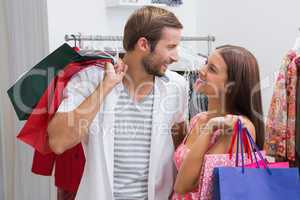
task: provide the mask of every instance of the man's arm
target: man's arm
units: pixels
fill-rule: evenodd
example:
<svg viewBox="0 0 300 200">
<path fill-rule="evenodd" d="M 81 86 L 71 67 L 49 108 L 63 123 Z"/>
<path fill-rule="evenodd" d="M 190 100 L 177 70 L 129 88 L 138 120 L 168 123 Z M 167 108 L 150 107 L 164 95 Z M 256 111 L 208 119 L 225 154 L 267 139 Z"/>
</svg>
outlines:
<svg viewBox="0 0 300 200">
<path fill-rule="evenodd" d="M 53 152 L 57 154 L 60 154 L 76 145 L 81 142 L 83 138 L 87 135 L 89 127 L 95 117 L 101 106 L 105 98 L 109 93 L 115 85 L 122 81 L 128 67 L 121 63 L 116 66 L 116 72 L 112 64 L 107 64 L 105 68 L 105 73 L 103 81 L 98 85 L 94 92 L 83 101 L 78 107 L 73 110 L 69 112 L 59 112 L 55 114 L 53 118 L 50 122 L 47 130 L 49 138 L 49 145 Z"/>
</svg>

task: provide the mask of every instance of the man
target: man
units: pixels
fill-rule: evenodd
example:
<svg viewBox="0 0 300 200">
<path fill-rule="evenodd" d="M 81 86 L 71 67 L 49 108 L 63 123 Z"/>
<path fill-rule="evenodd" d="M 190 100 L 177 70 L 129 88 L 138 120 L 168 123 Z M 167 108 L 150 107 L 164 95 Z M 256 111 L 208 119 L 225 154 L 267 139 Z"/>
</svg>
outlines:
<svg viewBox="0 0 300 200">
<path fill-rule="evenodd" d="M 171 127 L 183 123 L 184 117 L 187 107 L 187 100 L 186 83 L 183 77 L 174 72 L 167 70 L 167 66 L 178 59 L 177 48 L 180 42 L 182 25 L 172 12 L 157 7 L 148 6 L 137 10 L 130 17 L 125 26 L 123 44 L 126 53 L 122 62 L 115 66 L 107 64 L 104 70 L 96 66 L 80 72 L 69 82 L 64 92 L 64 98 L 55 116 L 48 126 L 49 142 L 50 146 L 55 153 L 60 154 L 82 142 L 84 147 L 86 162 L 84 172 L 76 199 L 103 199 L 107 200 L 114 199 L 124 199 L 128 200 L 137 199 L 163 200 L 168 199 L 173 187 L 175 171 L 172 159 L 174 148 L 171 132 Z"/>
</svg>

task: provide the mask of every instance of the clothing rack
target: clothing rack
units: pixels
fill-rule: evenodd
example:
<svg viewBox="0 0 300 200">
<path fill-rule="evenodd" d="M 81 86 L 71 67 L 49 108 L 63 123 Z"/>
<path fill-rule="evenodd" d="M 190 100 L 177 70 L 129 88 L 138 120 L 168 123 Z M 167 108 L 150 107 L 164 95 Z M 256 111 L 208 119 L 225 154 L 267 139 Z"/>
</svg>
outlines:
<svg viewBox="0 0 300 200">
<path fill-rule="evenodd" d="M 82 41 L 121 41 L 123 40 L 123 36 L 113 35 L 92 35 L 70 34 L 66 34 L 64 39 L 65 39 L 66 42 L 73 41 L 75 41 L 75 44 L 78 40 L 79 46 L 80 47 L 82 47 Z M 216 41 L 215 40 L 215 37 L 211 35 L 206 35 L 208 36 L 185 36 L 181 37 L 181 41 L 206 41 L 207 43 L 208 55 L 211 51 L 212 46 L 212 42 Z"/>
<path fill-rule="evenodd" d="M 81 34 L 76 35 L 70 34 L 72 35 L 67 34 L 66 36 L 65 34 L 65 41 L 71 41 L 75 40 L 80 41 L 121 41 L 123 40 L 123 36 L 109 35 L 106 36 L 102 35 L 79 35 Z M 209 35 L 206 36 L 183 36 L 181 39 L 181 41 L 209 41 L 214 42 L 216 37 Z"/>
</svg>

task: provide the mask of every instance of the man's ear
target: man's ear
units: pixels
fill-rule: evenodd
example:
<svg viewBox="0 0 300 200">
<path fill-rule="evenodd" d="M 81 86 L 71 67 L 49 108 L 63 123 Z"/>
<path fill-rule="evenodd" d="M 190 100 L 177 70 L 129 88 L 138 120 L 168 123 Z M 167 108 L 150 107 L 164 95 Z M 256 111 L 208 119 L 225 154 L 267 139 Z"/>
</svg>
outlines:
<svg viewBox="0 0 300 200">
<path fill-rule="evenodd" d="M 139 38 L 136 44 L 136 48 L 141 51 L 146 52 L 150 51 L 150 45 L 148 41 L 145 37 L 140 37 L 142 38 Z"/>
</svg>

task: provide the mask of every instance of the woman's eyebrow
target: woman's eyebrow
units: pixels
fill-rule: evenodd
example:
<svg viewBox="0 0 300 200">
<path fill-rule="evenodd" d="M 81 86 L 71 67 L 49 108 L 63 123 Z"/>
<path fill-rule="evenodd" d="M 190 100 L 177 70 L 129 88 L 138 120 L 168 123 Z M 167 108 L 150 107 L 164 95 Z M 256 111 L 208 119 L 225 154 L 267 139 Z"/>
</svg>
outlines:
<svg viewBox="0 0 300 200">
<path fill-rule="evenodd" d="M 212 63 L 210 65 L 215 71 L 219 71 L 218 70 L 217 66 Z"/>
</svg>

